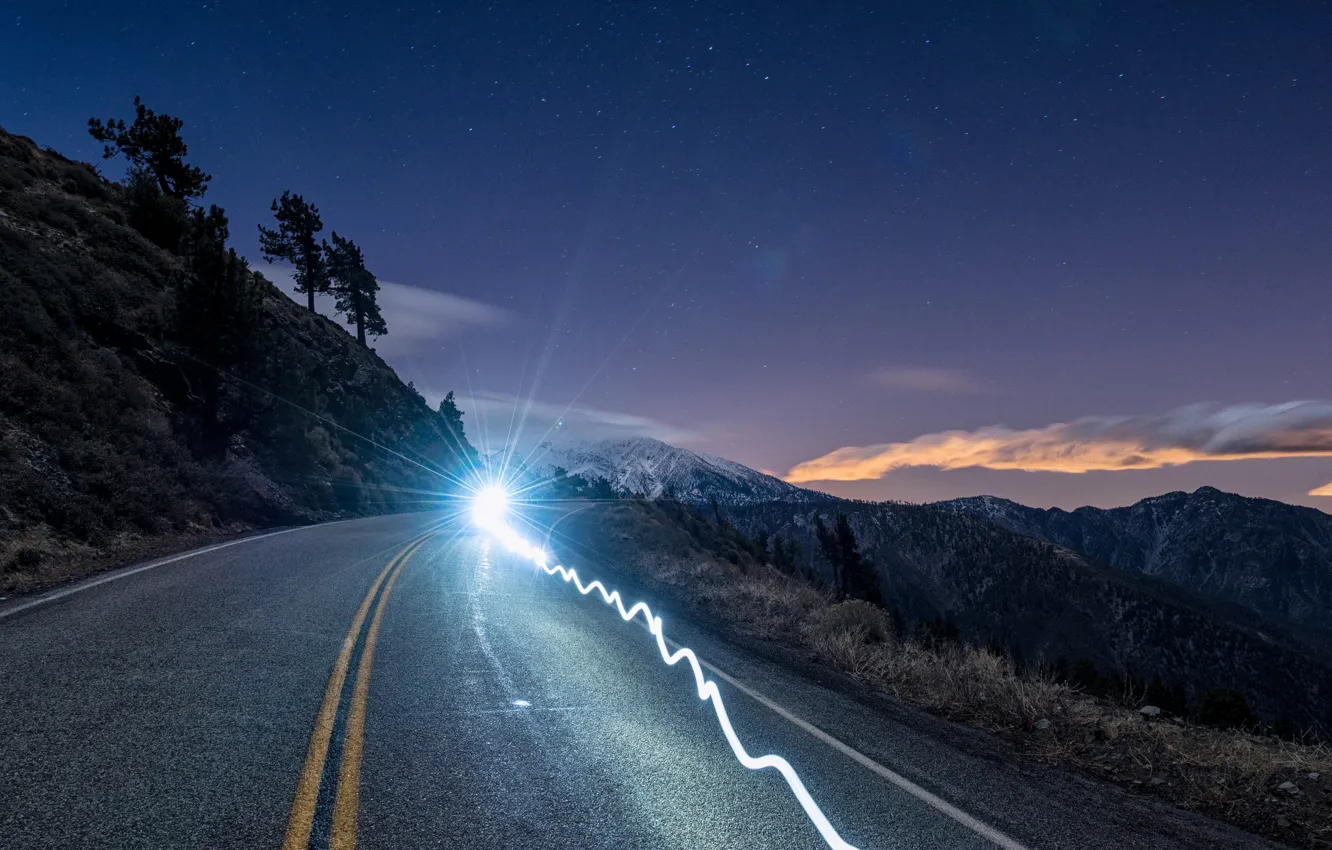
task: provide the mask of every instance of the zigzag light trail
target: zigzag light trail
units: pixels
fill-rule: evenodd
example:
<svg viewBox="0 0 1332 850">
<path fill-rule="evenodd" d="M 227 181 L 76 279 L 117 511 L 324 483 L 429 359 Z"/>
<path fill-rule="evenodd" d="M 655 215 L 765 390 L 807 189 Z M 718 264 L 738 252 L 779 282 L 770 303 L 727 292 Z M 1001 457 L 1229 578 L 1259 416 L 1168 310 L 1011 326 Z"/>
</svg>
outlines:
<svg viewBox="0 0 1332 850">
<path fill-rule="evenodd" d="M 665 642 L 662 619 L 653 614 L 646 603 L 638 602 L 627 609 L 618 591 L 609 592 L 599 580 L 584 584 L 575 571 L 558 564 L 550 567 L 546 552 L 530 543 L 504 521 L 509 499 L 503 488 L 493 486 L 480 490 L 475 497 L 472 514 L 475 523 L 500 541 L 508 550 L 529 560 L 549 575 L 555 575 L 572 584 L 585 596 L 596 590 L 607 605 L 614 605 L 623 620 L 630 622 L 640 611 L 646 620 L 664 662 L 672 667 L 685 658 L 692 669 L 699 700 L 711 702 L 723 733 L 737 760 L 749 770 L 773 768 L 781 774 L 808 817 L 828 845 L 835 850 L 858 850 L 844 840 L 828 820 L 788 761 L 777 755 L 751 756 L 740 741 L 730 721 L 719 690 L 714 681 L 706 679 L 695 653 L 685 646 L 671 654 Z"/>
</svg>

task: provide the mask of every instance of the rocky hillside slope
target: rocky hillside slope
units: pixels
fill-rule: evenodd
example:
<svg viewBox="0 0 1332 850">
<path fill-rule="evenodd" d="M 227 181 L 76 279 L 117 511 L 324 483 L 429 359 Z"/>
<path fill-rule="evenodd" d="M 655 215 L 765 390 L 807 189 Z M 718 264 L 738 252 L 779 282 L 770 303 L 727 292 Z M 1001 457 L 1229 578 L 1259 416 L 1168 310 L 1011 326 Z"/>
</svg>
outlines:
<svg viewBox="0 0 1332 850">
<path fill-rule="evenodd" d="M 309 313 L 257 276 L 259 330 L 252 350 L 221 380 L 221 397 L 208 409 L 225 417 L 229 429 L 221 451 L 202 442 L 204 369 L 175 328 L 176 297 L 187 270 L 180 257 L 153 244 L 128 225 L 125 189 L 104 180 L 91 168 L 0 130 L 0 367 L 0 593 L 68 576 L 92 556 L 131 550 L 144 539 L 206 535 L 216 531 L 426 505 L 475 459 L 451 400 L 435 411 L 381 359 L 328 319 Z"/>
<path fill-rule="evenodd" d="M 1102 564 L 1069 549 L 1015 533 L 963 512 L 926 505 L 840 503 L 830 507 L 847 515 L 862 551 L 874 560 L 886 603 L 909 625 L 947 620 L 969 643 L 997 645 L 1026 659 L 1069 670 L 1090 662 L 1102 676 L 1113 678 L 1127 671 L 1144 681 L 1158 675 L 1165 684 L 1179 683 L 1193 700 L 1206 691 L 1221 688 L 1243 692 L 1257 712 L 1270 722 L 1278 718 L 1332 730 L 1332 655 L 1325 644 L 1312 643 L 1282 628 L 1280 624 L 1244 608 L 1210 599 L 1157 579 Z M 769 504 L 731 509 L 728 514 L 739 528 L 752 536 L 764 531 L 799 544 L 800 566 L 816 574 L 826 571 L 812 527 L 815 509 Z"/>
<path fill-rule="evenodd" d="M 943 501 L 936 506 L 977 516 L 1021 534 L 1065 546 L 1115 567 L 1158 578 L 1190 590 L 1306 626 L 1332 632 L 1332 516 L 1317 510 L 1265 499 L 1249 498 L 1204 487 L 1192 493 L 1172 492 L 1112 510 L 1084 506 L 1071 512 L 1058 509 L 1044 510 L 989 496 Z"/>
</svg>

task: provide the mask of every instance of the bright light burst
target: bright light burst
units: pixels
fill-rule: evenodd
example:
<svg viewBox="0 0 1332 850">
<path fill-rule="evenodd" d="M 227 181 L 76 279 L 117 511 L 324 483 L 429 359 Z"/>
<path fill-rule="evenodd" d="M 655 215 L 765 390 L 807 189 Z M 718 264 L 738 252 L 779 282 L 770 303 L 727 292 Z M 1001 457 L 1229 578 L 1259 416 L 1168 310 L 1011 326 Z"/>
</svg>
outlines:
<svg viewBox="0 0 1332 850">
<path fill-rule="evenodd" d="M 506 488 L 500 485 L 490 485 L 479 490 L 473 498 L 472 512 L 475 520 L 480 527 L 487 528 L 494 523 L 502 524 L 510 502 L 510 498 Z"/>
<path fill-rule="evenodd" d="M 641 612 L 646 620 L 664 662 L 672 667 L 682 659 L 687 660 L 692 670 L 699 699 L 711 702 L 723 733 L 737 760 L 749 770 L 773 768 L 781 774 L 808 817 L 828 845 L 835 850 L 857 850 L 854 846 L 843 840 L 809 793 L 793 767 L 778 755 L 751 756 L 744 748 L 732 726 L 715 681 L 706 679 L 695 653 L 686 646 L 670 653 L 664 637 L 662 619 L 654 615 L 646 603 L 639 602 L 626 609 L 618 591 L 609 592 L 599 580 L 584 585 L 575 570 L 556 564 L 550 567 L 547 552 L 529 542 L 505 521 L 509 500 L 505 488 L 492 486 L 479 490 L 474 498 L 472 516 L 477 525 L 492 535 L 509 550 L 529 560 L 549 575 L 557 575 L 586 595 L 596 589 L 605 603 L 614 606 L 624 621 L 630 621 Z"/>
</svg>

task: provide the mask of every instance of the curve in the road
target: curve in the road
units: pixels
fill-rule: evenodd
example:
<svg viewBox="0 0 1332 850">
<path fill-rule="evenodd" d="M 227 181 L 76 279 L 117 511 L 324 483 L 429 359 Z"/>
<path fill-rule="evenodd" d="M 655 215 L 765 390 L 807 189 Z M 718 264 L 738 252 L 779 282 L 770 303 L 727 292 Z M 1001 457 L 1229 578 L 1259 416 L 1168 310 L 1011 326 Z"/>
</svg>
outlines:
<svg viewBox="0 0 1332 850">
<path fill-rule="evenodd" d="M 797 727 L 850 758 L 950 818 L 1006 850 L 1029 850 L 1026 846 L 990 825 L 983 822 L 915 783 L 791 712 L 779 704 L 701 658 L 699 663 L 718 677 Z M 679 648 L 679 644 L 665 638 L 667 644 Z"/>
<path fill-rule="evenodd" d="M 374 610 L 370 628 L 365 637 L 349 707 L 338 772 L 336 797 L 333 810 L 330 847 L 334 850 L 350 850 L 355 847 L 359 801 L 360 768 L 368 687 L 374 652 L 385 605 L 394 584 L 403 567 L 425 542 L 440 531 L 437 526 L 419 535 L 407 544 L 386 564 L 367 592 L 351 623 L 335 662 L 315 724 L 294 800 L 282 850 L 308 850 L 332 737 L 352 656 L 372 606 Z"/>
<path fill-rule="evenodd" d="M 493 535 L 511 551 L 526 558 L 549 575 L 558 575 L 567 583 L 572 583 L 584 597 L 597 590 L 605 603 L 614 607 L 626 622 L 631 621 L 641 612 L 647 622 L 649 630 L 656 640 L 663 662 L 672 667 L 683 659 L 688 660 L 694 677 L 699 699 L 711 703 L 722 731 L 737 760 L 749 770 L 772 768 L 780 773 L 805 812 L 824 840 L 834 850 L 858 850 L 855 846 L 846 841 L 828 819 L 807 789 L 794 768 L 782 757 L 772 754 L 756 757 L 748 753 L 733 728 L 717 685 L 706 678 L 695 653 L 687 647 L 679 647 L 672 653 L 664 639 L 662 619 L 653 614 L 646 603 L 640 601 L 627 609 L 618 591 L 609 591 L 599 580 L 584 584 L 574 570 L 558 564 L 550 567 L 545 551 L 534 546 L 500 519 L 499 512 L 492 509 L 476 511 L 475 518 L 478 526 Z"/>
<path fill-rule="evenodd" d="M 558 576 L 587 597 L 595 589 L 606 604 L 614 607 L 626 622 L 631 621 L 641 612 L 666 664 L 673 667 L 682 659 L 689 660 L 699 699 L 712 704 L 722 731 L 737 760 L 749 770 L 773 768 L 781 774 L 808 817 L 828 845 L 835 850 L 857 850 L 854 846 L 841 837 L 807 789 L 794 768 L 782 757 L 771 754 L 755 758 L 748 753 L 734 730 L 716 683 L 704 677 L 703 663 L 692 650 L 664 637 L 662 619 L 654 614 L 646 603 L 640 601 L 627 609 L 619 592 L 609 590 L 597 579 L 585 585 L 574 570 L 558 564 L 549 566 L 547 552 L 529 542 L 503 520 L 503 500 L 495 504 L 479 503 L 472 517 L 477 525 L 494 536 L 511 551 L 526 558 L 549 575 Z M 708 663 L 708 669 L 793 724 L 882 776 L 936 810 L 1006 850 L 1027 850 L 1023 845 L 1002 832 L 984 823 L 789 712 L 773 701 L 753 691 Z"/>
</svg>

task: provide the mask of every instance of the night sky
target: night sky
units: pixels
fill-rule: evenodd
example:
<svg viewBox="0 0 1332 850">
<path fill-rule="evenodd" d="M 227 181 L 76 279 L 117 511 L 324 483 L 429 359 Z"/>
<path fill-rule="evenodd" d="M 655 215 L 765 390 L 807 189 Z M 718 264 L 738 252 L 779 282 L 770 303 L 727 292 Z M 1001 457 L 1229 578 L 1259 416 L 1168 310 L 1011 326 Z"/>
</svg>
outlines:
<svg viewBox="0 0 1332 850">
<path fill-rule="evenodd" d="M 384 355 L 431 398 L 456 389 L 476 441 L 503 442 L 516 398 L 532 402 L 523 439 L 535 439 L 563 413 L 568 433 L 654 435 L 849 496 L 926 500 L 988 492 L 1039 505 L 1115 504 L 1201 484 L 1331 508 L 1314 490 L 1332 482 L 1332 400 L 1332 5 L 1322 2 L 1098 3 L 1070 0 L 988 2 L 570 3 L 449 4 L 234 2 L 66 3 L 17 0 L 0 11 L 0 125 L 83 160 L 98 157 L 86 118 L 131 115 L 133 95 L 184 120 L 191 160 L 215 176 L 206 199 L 228 209 L 236 247 L 259 264 L 255 225 L 285 188 L 316 202 L 328 228 L 357 240 L 386 287 Z"/>
</svg>

